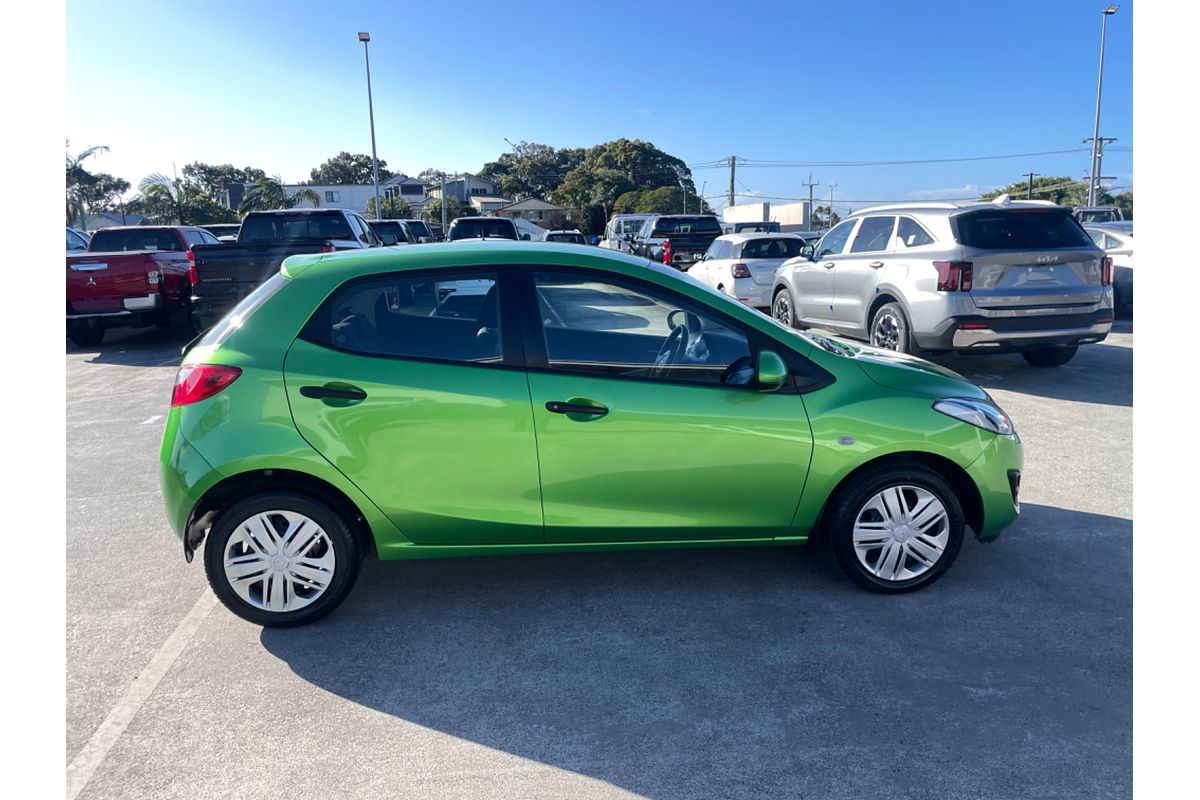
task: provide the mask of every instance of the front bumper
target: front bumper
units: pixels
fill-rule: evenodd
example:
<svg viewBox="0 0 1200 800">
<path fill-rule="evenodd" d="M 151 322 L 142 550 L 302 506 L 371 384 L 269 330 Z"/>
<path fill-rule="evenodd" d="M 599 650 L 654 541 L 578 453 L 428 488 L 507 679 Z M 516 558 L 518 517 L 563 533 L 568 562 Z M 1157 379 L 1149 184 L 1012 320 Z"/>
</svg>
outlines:
<svg viewBox="0 0 1200 800">
<path fill-rule="evenodd" d="M 990 541 L 997 537 L 1003 529 L 1016 520 L 1020 512 L 1019 491 L 1023 466 L 1023 449 L 1018 434 L 1007 436 L 997 435 L 985 450 L 966 470 L 979 491 L 982 507 L 982 524 L 976 534 L 979 541 Z"/>
<path fill-rule="evenodd" d="M 1111 307 L 1083 314 L 1036 315 L 995 317 L 978 315 L 952 317 L 932 332 L 913 334 L 919 346 L 930 351 L 965 351 L 982 352 L 1015 351 L 1100 342 L 1109 334 L 1114 316 Z"/>
</svg>

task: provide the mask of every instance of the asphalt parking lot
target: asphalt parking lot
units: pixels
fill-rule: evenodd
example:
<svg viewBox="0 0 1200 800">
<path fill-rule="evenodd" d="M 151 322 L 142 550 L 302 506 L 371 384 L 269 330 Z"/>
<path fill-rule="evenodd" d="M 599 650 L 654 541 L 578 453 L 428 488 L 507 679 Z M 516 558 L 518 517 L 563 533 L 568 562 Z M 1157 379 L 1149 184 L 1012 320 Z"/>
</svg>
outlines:
<svg viewBox="0 0 1200 800">
<path fill-rule="evenodd" d="M 932 588 L 910 595 L 882 597 L 855 589 L 826 554 L 791 548 L 563 555 L 368 564 L 349 600 L 327 619 L 298 630 L 264 630 L 239 620 L 214 601 L 198 559 L 189 566 L 167 524 L 158 493 L 157 452 L 181 342 L 152 331 L 116 332 L 91 352 L 67 346 L 67 762 L 81 798 L 362 797 L 678 798 L 711 797 L 1092 798 L 1132 795 L 1132 321 L 1124 320 L 1103 344 L 1085 346 L 1066 367 L 1038 371 L 1018 356 L 938 358 L 987 388 L 1012 417 L 1025 444 L 1021 519 L 990 545 L 967 541 L 954 568 Z"/>
</svg>

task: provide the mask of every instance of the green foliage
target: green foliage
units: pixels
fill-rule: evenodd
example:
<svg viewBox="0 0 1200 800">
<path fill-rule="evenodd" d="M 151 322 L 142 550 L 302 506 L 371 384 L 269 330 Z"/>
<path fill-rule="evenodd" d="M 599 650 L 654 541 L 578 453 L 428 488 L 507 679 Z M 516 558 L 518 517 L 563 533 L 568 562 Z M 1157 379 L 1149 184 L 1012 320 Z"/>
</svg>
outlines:
<svg viewBox="0 0 1200 800">
<path fill-rule="evenodd" d="M 512 151 L 502 154 L 496 161 L 486 163 L 479 172 L 479 176 L 494 181 L 500 194 L 518 199 L 529 197 L 546 198 L 562 183 L 567 173 L 582 162 L 585 151 L 581 149 L 556 149 L 552 146 L 522 141 Z"/>
<path fill-rule="evenodd" d="M 238 209 L 239 218 L 252 211 L 287 209 L 295 207 L 299 202 L 307 201 L 314 207 L 320 207 L 321 198 L 314 190 L 303 188 L 289 196 L 279 176 L 271 178 L 259 178 L 245 193 Z"/>
<path fill-rule="evenodd" d="M 353 154 L 343 151 L 310 171 L 311 185 L 327 185 L 374 184 L 374 176 L 371 155 Z M 394 174 L 386 169 L 386 162 L 380 158 L 378 162 L 379 180 L 382 182 Z"/>
<path fill-rule="evenodd" d="M 68 149 L 66 153 L 65 164 L 65 173 L 66 195 L 65 200 L 66 224 L 71 225 L 91 210 L 95 210 L 92 205 L 96 198 L 98 176 L 88 172 L 83 166 L 83 162 L 98 153 L 109 151 L 108 146 L 101 145 L 87 148 L 79 153 L 72 155 Z M 125 185 L 125 191 L 129 188 L 127 182 L 121 181 Z M 66 139 L 66 147 L 70 148 L 70 141 Z M 120 181 L 110 176 L 104 176 L 114 181 Z"/>
<path fill-rule="evenodd" d="M 210 165 L 200 162 L 193 162 L 184 166 L 181 171 L 183 180 L 189 187 L 191 193 L 203 196 L 215 202 L 219 199 L 229 184 L 251 184 L 268 176 L 263 170 L 251 167 L 237 168 L 230 164 Z"/>
<path fill-rule="evenodd" d="M 463 216 L 475 216 L 479 214 L 478 210 L 468 203 L 462 203 L 456 197 L 451 196 L 446 201 L 447 212 L 447 222 Z M 425 219 L 440 222 L 442 218 L 441 201 L 436 199 L 425 206 L 422 215 Z"/>
<path fill-rule="evenodd" d="M 412 217 L 413 212 L 412 208 L 408 202 L 400 198 L 381 197 L 381 219 L 408 219 Z M 367 201 L 364 211 L 365 216 L 369 219 L 375 219 L 375 199 L 372 195 Z"/>
<path fill-rule="evenodd" d="M 841 217 L 836 211 L 832 211 L 828 206 L 814 206 L 811 215 L 811 228 L 815 230 L 826 229 L 832 227 L 841 221 Z"/>
<path fill-rule="evenodd" d="M 1028 180 L 1019 180 L 1000 189 L 981 195 L 980 200 L 990 200 L 1007 193 L 1014 200 L 1024 199 L 1047 200 L 1057 204 L 1070 207 L 1087 205 L 1088 184 L 1086 180 L 1076 180 L 1066 176 L 1042 176 L 1034 179 L 1032 196 L 1030 198 L 1030 185 Z M 1109 205 L 1114 203 L 1114 198 L 1106 193 L 1101 193 L 1096 200 L 1098 205 Z"/>
<path fill-rule="evenodd" d="M 1133 220 L 1133 193 L 1129 191 L 1116 195 L 1113 199 L 1113 204 L 1117 205 L 1122 210 L 1125 220 Z"/>
<path fill-rule="evenodd" d="M 432 168 L 424 170 L 417 175 L 416 179 L 421 181 L 425 186 L 440 186 L 441 181 L 449 177 L 445 172 Z"/>
</svg>

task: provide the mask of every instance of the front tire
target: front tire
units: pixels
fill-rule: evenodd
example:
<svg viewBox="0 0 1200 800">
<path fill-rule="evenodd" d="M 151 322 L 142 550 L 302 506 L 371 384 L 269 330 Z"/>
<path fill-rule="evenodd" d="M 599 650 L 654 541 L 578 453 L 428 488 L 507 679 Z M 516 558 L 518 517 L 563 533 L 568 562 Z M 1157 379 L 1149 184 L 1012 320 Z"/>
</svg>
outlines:
<svg viewBox="0 0 1200 800">
<path fill-rule="evenodd" d="M 331 612 L 346 598 L 355 582 L 361 562 L 360 549 L 347 521 L 330 507 L 309 496 L 293 492 L 279 491 L 254 495 L 230 507 L 217 518 L 208 534 L 204 557 L 206 573 L 214 593 L 231 612 L 252 623 L 268 627 L 289 627 L 311 623 Z"/>
<path fill-rule="evenodd" d="M 1078 344 L 1066 347 L 1050 347 L 1021 352 L 1024 359 L 1033 366 L 1041 368 L 1050 368 L 1060 366 L 1070 361 L 1075 355 L 1078 349 Z"/>
<path fill-rule="evenodd" d="M 829 534 L 839 566 L 857 584 L 871 592 L 898 593 L 917 590 L 935 581 L 948 570 L 957 556 L 964 538 L 965 522 L 960 502 L 951 487 L 938 473 L 920 464 L 885 466 L 853 478 L 851 483 L 840 489 L 829 512 Z"/>
</svg>

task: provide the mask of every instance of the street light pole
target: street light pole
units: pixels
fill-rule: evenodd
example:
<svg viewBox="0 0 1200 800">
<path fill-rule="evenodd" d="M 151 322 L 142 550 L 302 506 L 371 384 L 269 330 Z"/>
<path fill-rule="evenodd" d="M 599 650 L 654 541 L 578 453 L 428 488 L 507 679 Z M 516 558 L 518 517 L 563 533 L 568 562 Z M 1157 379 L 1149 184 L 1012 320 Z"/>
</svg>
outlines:
<svg viewBox="0 0 1200 800">
<path fill-rule="evenodd" d="M 363 42 L 366 67 L 371 136 L 372 146 L 372 158 L 375 204 L 375 220 L 379 221 L 381 217 L 381 207 L 379 189 L 378 161 L 376 153 L 376 145 L 373 115 L 373 104 L 369 60 L 369 46 L 370 36 L 368 32 L 358 32 L 358 40 Z"/>
<path fill-rule="evenodd" d="M 1095 206 L 1097 199 L 1097 187 L 1100 170 L 1099 164 L 1101 148 L 1100 139 L 1100 119 L 1106 28 L 1108 17 L 1116 13 L 1120 6 L 1115 4 L 1102 11 L 1102 29 L 1094 127 L 1091 166 L 1087 205 Z"/>
<path fill-rule="evenodd" d="M 833 226 L 833 206 L 834 188 L 839 184 L 835 183 L 829 183 L 830 197 L 827 218 L 828 227 L 831 229 Z"/>
</svg>

